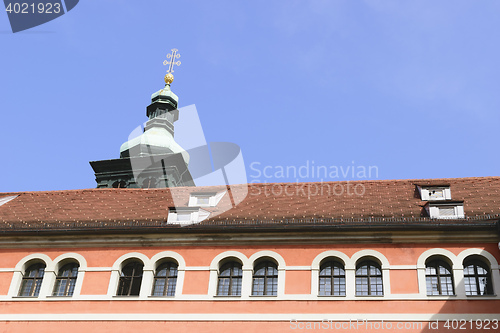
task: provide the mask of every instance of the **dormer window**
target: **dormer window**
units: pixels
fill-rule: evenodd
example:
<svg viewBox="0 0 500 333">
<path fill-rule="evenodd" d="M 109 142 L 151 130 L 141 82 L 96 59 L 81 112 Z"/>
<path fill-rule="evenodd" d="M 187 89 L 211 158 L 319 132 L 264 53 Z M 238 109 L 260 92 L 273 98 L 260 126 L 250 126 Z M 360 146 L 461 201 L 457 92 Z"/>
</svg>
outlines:
<svg viewBox="0 0 500 333">
<path fill-rule="evenodd" d="M 445 189 L 443 188 L 439 188 L 435 189 L 429 189 L 429 200 L 445 200 Z"/>
<path fill-rule="evenodd" d="M 169 211 L 167 221 L 168 224 L 178 224 L 182 226 L 187 225 L 198 223 L 209 217 L 210 213 L 207 211 L 200 208 L 180 207 L 175 208 L 170 208 Z"/>
<path fill-rule="evenodd" d="M 457 202 L 437 203 L 433 203 L 429 202 L 426 206 L 426 208 L 431 218 L 444 219 L 450 219 L 465 218 L 463 202 Z"/>
<path fill-rule="evenodd" d="M 192 212 L 176 212 L 177 216 L 177 221 L 180 222 L 188 222 L 192 220 Z"/>
<path fill-rule="evenodd" d="M 439 216 L 442 217 L 453 217 L 457 215 L 456 212 L 456 207 L 452 206 L 445 206 L 443 207 L 438 207 Z"/>
<path fill-rule="evenodd" d="M 447 200 L 451 200 L 451 194 L 450 187 L 448 186 L 418 186 L 422 202 L 423 201 L 430 201 Z"/>
<path fill-rule="evenodd" d="M 199 195 L 201 196 L 195 196 L 197 206 L 206 206 L 210 205 L 210 196 L 203 196 Z"/>
<path fill-rule="evenodd" d="M 226 192 L 227 191 L 225 191 L 217 193 L 218 192 L 194 192 L 190 194 L 190 196 L 188 206 L 191 207 L 213 207 L 217 206 L 217 205 L 222 198 Z"/>
</svg>

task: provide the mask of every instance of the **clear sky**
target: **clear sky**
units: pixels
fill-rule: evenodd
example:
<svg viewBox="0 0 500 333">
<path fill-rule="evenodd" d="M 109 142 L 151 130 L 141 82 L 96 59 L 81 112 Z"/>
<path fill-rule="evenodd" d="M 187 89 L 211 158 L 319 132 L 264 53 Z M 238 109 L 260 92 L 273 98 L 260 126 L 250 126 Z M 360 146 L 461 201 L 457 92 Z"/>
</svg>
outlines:
<svg viewBox="0 0 500 333">
<path fill-rule="evenodd" d="M 1 61 L 0 66 L 1 177 L 0 191 L 53 190 L 92 188 L 96 185 L 89 161 L 118 158 L 120 145 L 127 140 L 131 131 L 146 120 L 145 111 L 152 93 L 162 88 L 166 68 L 161 64 L 172 47 L 180 50 L 182 65 L 176 69 L 172 89 L 179 97 L 179 106 L 196 105 L 207 141 L 233 142 L 241 147 L 249 181 L 296 181 L 296 176 L 279 174 L 280 166 L 290 169 L 308 165 L 343 168 L 377 166 L 378 174 L 367 174 L 365 178 L 382 179 L 499 176 L 500 70 L 500 1 L 333 0 L 241 1 L 176 1 L 82 0 L 73 10 L 57 19 L 24 32 L 12 34 L 5 11 L 0 14 Z M 358 175 L 340 174 L 323 180 L 364 179 Z M 303 174 L 298 181 L 318 181 L 319 177 Z M 266 167 L 268 177 L 258 175 Z"/>
</svg>

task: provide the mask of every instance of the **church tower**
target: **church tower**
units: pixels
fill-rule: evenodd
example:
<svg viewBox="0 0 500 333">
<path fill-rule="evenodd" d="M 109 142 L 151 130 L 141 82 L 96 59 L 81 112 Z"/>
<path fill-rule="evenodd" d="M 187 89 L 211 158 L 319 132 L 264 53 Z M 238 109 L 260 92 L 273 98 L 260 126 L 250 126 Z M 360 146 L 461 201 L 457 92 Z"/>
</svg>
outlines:
<svg viewBox="0 0 500 333">
<path fill-rule="evenodd" d="M 170 88 L 174 78 L 172 73 L 174 65 L 180 65 L 180 61 L 176 60 L 180 57 L 176 49 L 172 49 L 172 53 L 168 55 L 164 64 L 168 64 L 169 68 L 165 77 L 165 87 L 151 95 L 151 103 L 146 110 L 146 114 L 149 119 L 146 123 L 142 134 L 122 144 L 119 159 L 95 161 L 90 162 L 94 171 L 98 188 L 112 187 L 117 188 L 152 188 L 184 186 L 194 186 L 194 182 L 188 169 L 189 155 L 174 139 L 174 122 L 179 119 L 178 98 Z"/>
</svg>

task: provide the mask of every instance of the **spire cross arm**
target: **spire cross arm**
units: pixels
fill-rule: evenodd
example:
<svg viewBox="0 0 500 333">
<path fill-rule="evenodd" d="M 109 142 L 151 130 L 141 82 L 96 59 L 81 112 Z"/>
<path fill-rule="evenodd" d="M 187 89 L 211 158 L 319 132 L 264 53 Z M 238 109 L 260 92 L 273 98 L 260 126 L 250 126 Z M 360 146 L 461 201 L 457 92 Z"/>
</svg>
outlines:
<svg viewBox="0 0 500 333">
<path fill-rule="evenodd" d="M 180 66 L 181 65 L 181 61 L 177 60 L 176 62 L 176 59 L 180 58 L 180 54 L 177 53 L 178 50 L 174 48 L 175 49 L 171 49 L 172 53 L 167 55 L 167 61 L 166 59 L 163 63 L 163 65 L 169 65 L 169 67 L 167 71 L 167 73 L 173 73 L 174 71 L 173 69 L 174 65 Z"/>
</svg>

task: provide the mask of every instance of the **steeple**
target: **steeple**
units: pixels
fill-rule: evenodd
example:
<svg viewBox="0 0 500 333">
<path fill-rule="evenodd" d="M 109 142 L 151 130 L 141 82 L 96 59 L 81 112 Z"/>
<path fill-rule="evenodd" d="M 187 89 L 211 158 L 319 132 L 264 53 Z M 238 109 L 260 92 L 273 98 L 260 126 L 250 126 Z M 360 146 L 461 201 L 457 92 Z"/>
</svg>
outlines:
<svg viewBox="0 0 500 333">
<path fill-rule="evenodd" d="M 122 144 L 120 151 L 120 159 L 90 162 L 96 176 L 97 187 L 163 187 L 190 186 L 194 184 L 188 169 L 189 155 L 174 139 L 174 122 L 179 120 L 178 97 L 171 89 L 171 85 L 174 79 L 173 73 L 173 65 L 180 65 L 178 50 L 172 48 L 172 53 L 166 56 L 169 60 L 164 60 L 164 65 L 168 64 L 169 68 L 165 77 L 165 87 L 151 95 L 151 103 L 146 109 L 146 115 L 149 119 L 146 123 L 142 134 Z"/>
</svg>

